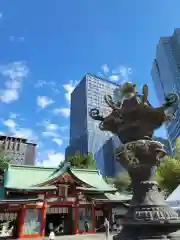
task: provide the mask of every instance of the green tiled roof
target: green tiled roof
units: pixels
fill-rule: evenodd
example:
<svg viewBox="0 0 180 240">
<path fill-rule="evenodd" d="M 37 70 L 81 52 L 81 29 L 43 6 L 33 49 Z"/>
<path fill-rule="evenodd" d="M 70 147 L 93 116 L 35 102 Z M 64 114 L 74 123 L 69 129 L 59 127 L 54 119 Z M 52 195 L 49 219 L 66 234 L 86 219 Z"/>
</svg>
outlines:
<svg viewBox="0 0 180 240">
<path fill-rule="evenodd" d="M 124 204 L 122 205 L 127 205 L 124 202 L 130 201 L 132 199 L 132 195 L 130 194 L 126 194 L 118 192 L 112 193 L 106 193 L 108 192 L 104 193 L 103 195 L 98 193 L 98 194 L 91 195 L 92 198 L 97 201 L 112 202 L 120 202 Z"/>
<path fill-rule="evenodd" d="M 45 185 L 47 182 L 47 184 L 54 180 L 60 176 L 64 175 L 63 174 L 68 172 L 69 170 L 69 164 L 65 164 L 67 165 L 63 165 L 65 166 L 61 168 L 54 168 L 54 171 L 45 179 L 37 184 L 35 185 Z"/>
<path fill-rule="evenodd" d="M 98 170 L 94 170 L 80 169 L 71 168 L 70 170 L 73 175 L 78 179 L 85 183 L 85 184 L 89 185 L 89 187 L 95 188 L 100 190 L 109 192 L 110 191 L 116 191 L 117 189 L 113 187 L 108 185 L 104 180 L 101 175 L 100 175 Z"/>
<path fill-rule="evenodd" d="M 71 168 L 68 163 L 62 168 L 51 168 L 31 166 L 13 165 L 9 165 L 5 172 L 5 178 L 4 187 L 11 189 L 24 189 L 31 190 L 50 189 L 54 189 L 51 185 L 54 180 L 65 173 L 69 173 L 76 179 L 82 183 L 86 189 L 91 189 L 92 191 L 111 192 L 118 191 L 113 187 L 108 185 L 104 180 L 100 174 L 98 170 L 93 170 L 81 169 Z"/>
<path fill-rule="evenodd" d="M 32 166 L 13 165 L 9 165 L 7 170 L 5 172 L 5 180 L 4 187 L 7 188 L 18 188 L 22 189 L 29 188 L 41 182 L 43 182 L 49 178 L 49 176 L 53 174 L 53 172 L 57 169 L 53 168 L 48 168 Z"/>
<path fill-rule="evenodd" d="M 111 201 L 128 201 L 132 199 L 132 195 L 130 194 L 125 194 L 117 192 L 115 194 L 107 193 L 105 193 L 105 196 Z"/>
</svg>

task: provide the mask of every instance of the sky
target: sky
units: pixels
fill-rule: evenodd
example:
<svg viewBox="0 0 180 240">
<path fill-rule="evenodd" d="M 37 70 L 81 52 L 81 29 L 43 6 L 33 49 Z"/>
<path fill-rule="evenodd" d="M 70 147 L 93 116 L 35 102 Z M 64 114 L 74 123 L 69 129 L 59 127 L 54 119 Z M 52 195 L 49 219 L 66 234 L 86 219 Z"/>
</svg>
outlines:
<svg viewBox="0 0 180 240">
<path fill-rule="evenodd" d="M 86 72 L 102 76 L 114 82 L 119 83 L 126 80 L 136 82 L 139 92 L 144 83 L 149 84 L 149 100 L 155 106 L 159 106 L 155 95 L 150 73 L 152 64 L 156 51 L 156 46 L 160 37 L 172 35 L 174 29 L 180 27 L 180 17 L 179 13 L 180 5 L 180 0 L 153 0 L 149 1 L 141 0 L 48 0 L 0 0 L 0 114 L 0 132 L 26 138 L 37 143 L 37 164 L 47 166 L 57 166 L 64 158 L 64 151 L 69 142 L 69 121 L 71 92 Z M 166 137 L 164 127 L 156 132 L 157 136 Z"/>
</svg>

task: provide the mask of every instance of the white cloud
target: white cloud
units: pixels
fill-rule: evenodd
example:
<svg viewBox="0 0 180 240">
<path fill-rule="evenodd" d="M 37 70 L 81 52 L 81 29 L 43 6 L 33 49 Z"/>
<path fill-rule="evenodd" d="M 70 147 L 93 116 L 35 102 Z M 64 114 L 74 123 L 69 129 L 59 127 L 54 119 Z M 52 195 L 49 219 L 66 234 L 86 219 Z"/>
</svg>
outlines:
<svg viewBox="0 0 180 240">
<path fill-rule="evenodd" d="M 46 119 L 45 120 L 41 122 L 36 124 L 38 126 L 44 127 L 46 131 L 50 132 L 53 131 L 59 130 L 64 131 L 68 129 L 68 126 L 66 125 L 58 125 L 50 122 L 50 120 Z M 55 113 L 53 114 L 57 114 L 56 110 L 52 111 Z"/>
<path fill-rule="evenodd" d="M 36 141 L 38 140 L 38 138 L 34 131 L 32 129 L 26 128 L 18 128 L 14 129 L 11 129 L 11 131 L 13 135 L 13 136 L 21 138 L 24 138 L 29 140 Z"/>
<path fill-rule="evenodd" d="M 1 65 L 0 68 L 0 74 L 6 79 L 5 84 L 5 88 L 0 90 L 0 98 L 2 102 L 9 103 L 13 101 L 15 101 L 19 99 L 19 96 L 22 84 L 23 79 L 28 76 L 29 69 L 25 63 L 26 62 L 13 62 L 13 63 L 5 65 Z"/>
<path fill-rule="evenodd" d="M 50 123 L 45 126 L 47 130 L 52 131 L 56 131 L 58 129 L 58 125 L 56 124 L 52 124 Z"/>
<path fill-rule="evenodd" d="M 97 74 L 98 76 L 103 78 L 107 78 L 111 81 L 123 83 L 123 82 L 131 80 L 130 79 L 130 77 L 132 73 L 132 69 L 126 66 L 122 65 L 120 65 L 120 66 L 116 68 L 111 71 L 107 65 L 108 64 L 103 64 L 101 67 L 102 72 L 100 72 Z"/>
<path fill-rule="evenodd" d="M 55 153 L 51 152 L 49 153 L 48 154 L 48 159 L 46 160 L 44 160 L 38 163 L 38 165 L 41 165 L 45 167 L 57 167 L 60 163 L 64 161 L 65 158 L 63 153 Z"/>
<path fill-rule="evenodd" d="M 42 132 L 42 135 L 45 137 L 54 137 L 54 138 L 58 137 L 58 134 L 56 132 L 50 131 L 46 131 Z"/>
<path fill-rule="evenodd" d="M 55 138 L 51 140 L 54 141 L 57 145 L 61 146 L 63 142 L 60 138 Z"/>
<path fill-rule="evenodd" d="M 65 117 L 69 117 L 70 115 L 70 108 L 57 108 L 55 109 L 54 110 L 55 115 L 56 114 L 60 114 Z"/>
<path fill-rule="evenodd" d="M 109 75 L 109 80 L 112 81 L 118 81 L 120 77 L 117 75 L 111 75 L 110 77 Z"/>
<path fill-rule="evenodd" d="M 13 89 L 7 89 L 2 91 L 1 89 L 0 95 L 1 93 L 0 100 L 5 103 L 10 103 L 10 102 L 18 100 L 19 96 L 19 94 L 17 90 Z"/>
<path fill-rule="evenodd" d="M 65 97 L 68 101 L 70 104 L 71 98 L 71 94 L 77 85 L 79 81 L 73 81 L 75 82 L 71 81 L 70 82 L 70 83 L 63 85 L 63 87 L 65 90 Z"/>
<path fill-rule="evenodd" d="M 3 124 L 10 129 L 9 130 L 9 131 L 11 135 L 15 137 L 24 138 L 30 140 L 36 141 L 38 138 L 34 131 L 28 128 L 21 128 L 17 127 L 17 125 L 15 121 L 11 119 L 9 119 L 4 121 L 3 120 Z"/>
<path fill-rule="evenodd" d="M 54 103 L 54 101 L 46 96 L 38 96 L 37 99 L 37 105 L 42 108 L 45 108 L 50 105 Z"/>
<path fill-rule="evenodd" d="M 55 131 L 60 127 L 56 124 L 52 123 L 51 124 L 49 120 L 44 120 L 43 122 L 39 123 L 37 123 L 37 125 L 42 126 L 47 130 L 45 131 Z"/>
<path fill-rule="evenodd" d="M 8 127 L 8 128 L 13 129 L 16 127 L 16 122 L 14 120 L 10 119 L 3 121 L 3 124 Z"/>
<path fill-rule="evenodd" d="M 119 75 L 120 79 L 120 80 L 124 81 L 128 81 L 132 73 L 132 69 L 128 67 L 124 66 L 119 66 L 119 67 L 111 72 L 114 74 Z"/>
<path fill-rule="evenodd" d="M 127 67 L 121 66 L 119 70 L 120 70 L 120 72 L 121 76 L 127 79 L 128 79 L 130 74 L 132 74 L 132 69 Z"/>
<path fill-rule="evenodd" d="M 16 119 L 19 115 L 20 114 L 13 113 L 11 112 L 9 116 L 10 119 Z"/>
<path fill-rule="evenodd" d="M 107 64 L 103 64 L 101 67 L 101 69 L 102 69 L 104 74 L 107 74 L 109 72 L 109 68 L 108 68 Z"/>
<path fill-rule="evenodd" d="M 5 76 L 10 78 L 10 80 L 16 81 L 20 81 L 21 79 L 22 78 L 27 76 L 29 71 L 29 70 L 26 64 L 24 63 L 26 62 L 14 62 L 11 64 L 0 66 L 0 73 Z"/>
<path fill-rule="evenodd" d="M 66 125 L 64 126 L 59 126 L 59 129 L 62 131 L 64 131 L 68 129 L 68 126 Z"/>
</svg>

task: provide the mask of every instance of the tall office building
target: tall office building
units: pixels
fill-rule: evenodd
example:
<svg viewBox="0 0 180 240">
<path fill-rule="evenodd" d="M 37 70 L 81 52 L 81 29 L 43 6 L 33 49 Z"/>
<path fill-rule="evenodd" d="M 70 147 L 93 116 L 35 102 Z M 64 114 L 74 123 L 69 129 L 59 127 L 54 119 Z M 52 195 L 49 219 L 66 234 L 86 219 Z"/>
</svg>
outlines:
<svg viewBox="0 0 180 240">
<path fill-rule="evenodd" d="M 111 110 L 107 105 L 104 100 L 104 95 L 107 94 L 111 95 L 116 102 L 119 97 L 119 86 L 106 80 L 90 74 L 86 74 L 82 80 L 77 86 L 74 90 L 71 95 L 71 104 L 70 127 L 70 142 L 69 146 L 66 150 L 66 157 L 74 155 L 77 151 L 84 155 L 90 152 L 93 153 L 96 161 L 97 167 L 100 171 L 102 175 L 113 176 L 115 171 L 114 162 L 114 156 L 113 151 L 114 147 L 112 137 L 113 135 L 109 132 L 102 132 L 99 128 L 99 122 L 92 119 L 89 115 L 90 109 L 95 108 L 99 109 L 100 113 L 104 113 L 104 116 L 108 115 L 111 111 Z"/>
<path fill-rule="evenodd" d="M 0 135 L 0 148 L 4 150 L 10 158 L 12 164 L 25 165 L 33 165 L 35 164 L 36 150 L 36 144 L 34 143 L 29 143 L 27 140 L 27 139 L 15 137 L 8 136 L 4 135 Z"/>
<path fill-rule="evenodd" d="M 165 96 L 171 92 L 177 93 L 180 98 L 180 29 L 175 29 L 174 34 L 169 37 L 164 37 L 160 38 L 158 45 L 157 44 L 156 56 L 155 60 L 154 60 L 151 73 L 155 88 L 156 94 L 160 104 L 164 103 Z M 166 125 L 168 138 L 169 140 L 171 151 L 174 152 L 175 148 L 176 139 L 180 134 L 180 109 L 178 105 L 177 107 L 176 119 Z"/>
</svg>

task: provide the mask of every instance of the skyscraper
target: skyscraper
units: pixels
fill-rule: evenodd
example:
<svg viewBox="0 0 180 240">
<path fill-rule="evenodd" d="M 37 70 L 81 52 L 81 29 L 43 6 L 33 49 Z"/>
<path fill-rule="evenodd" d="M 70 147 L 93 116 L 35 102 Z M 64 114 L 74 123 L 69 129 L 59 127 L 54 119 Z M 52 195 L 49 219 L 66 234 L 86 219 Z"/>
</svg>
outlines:
<svg viewBox="0 0 180 240">
<path fill-rule="evenodd" d="M 175 29 L 174 34 L 169 37 L 164 37 L 160 38 L 158 45 L 157 44 L 156 56 L 155 60 L 154 60 L 151 73 L 155 88 L 156 94 L 160 104 L 163 104 L 165 96 L 171 92 L 177 93 L 180 98 L 180 29 Z M 176 139 L 180 134 L 180 110 L 178 106 L 176 115 L 176 119 L 166 125 L 168 138 L 170 143 L 171 151 L 174 152 L 175 148 Z"/>
<path fill-rule="evenodd" d="M 66 150 L 66 156 L 70 156 L 76 154 L 74 153 L 79 152 L 82 154 L 86 154 L 89 152 L 93 153 L 96 160 L 97 167 L 100 169 L 102 175 L 114 175 L 114 165 L 113 142 L 111 139 L 113 135 L 109 132 L 102 132 L 99 128 L 99 122 L 93 120 L 89 115 L 90 109 L 95 108 L 99 109 L 101 114 L 102 112 L 105 116 L 109 114 L 111 110 L 107 105 L 104 100 L 104 95 L 107 94 L 112 96 L 116 100 L 118 99 L 119 87 L 118 85 L 98 77 L 90 74 L 86 74 L 82 80 L 77 86 L 74 90 L 71 95 L 71 104 L 70 127 L 70 142 L 69 146 Z"/>
</svg>

